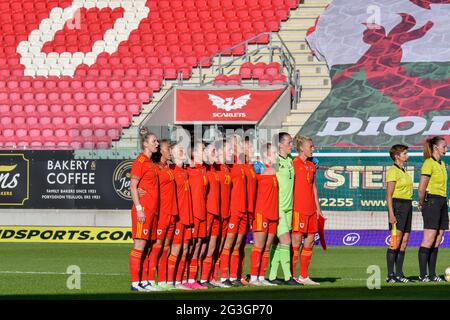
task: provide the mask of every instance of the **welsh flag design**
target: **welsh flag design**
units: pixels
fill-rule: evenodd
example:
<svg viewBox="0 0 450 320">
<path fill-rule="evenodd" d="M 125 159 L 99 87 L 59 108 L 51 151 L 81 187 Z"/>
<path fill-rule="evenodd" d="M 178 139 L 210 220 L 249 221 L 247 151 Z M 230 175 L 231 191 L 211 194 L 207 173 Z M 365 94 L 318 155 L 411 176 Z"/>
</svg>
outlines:
<svg viewBox="0 0 450 320">
<path fill-rule="evenodd" d="M 428 136 L 444 135 L 450 142 L 450 0 L 355 0 L 350 4 L 344 0 L 334 0 L 325 12 L 318 19 L 307 38 L 307 42 L 317 57 L 327 63 L 332 81 L 332 89 L 330 93 L 308 120 L 301 131 L 303 135 L 313 136 L 319 146 L 348 146 L 387 147 L 396 143 L 403 143 L 413 146 L 420 146 Z"/>
</svg>

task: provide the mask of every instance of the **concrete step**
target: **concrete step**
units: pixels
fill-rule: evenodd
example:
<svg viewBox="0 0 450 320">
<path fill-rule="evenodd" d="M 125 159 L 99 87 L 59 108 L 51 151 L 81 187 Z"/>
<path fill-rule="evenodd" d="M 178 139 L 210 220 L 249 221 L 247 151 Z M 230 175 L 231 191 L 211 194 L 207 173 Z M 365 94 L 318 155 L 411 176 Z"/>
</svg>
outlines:
<svg viewBox="0 0 450 320">
<path fill-rule="evenodd" d="M 283 124 L 287 123 L 297 125 L 301 123 L 304 124 L 309 117 L 310 115 L 310 113 L 308 114 L 293 114 L 289 115 L 283 123 Z"/>
<path fill-rule="evenodd" d="M 301 97 L 304 98 L 315 98 L 323 100 L 328 94 L 330 90 L 326 88 L 319 88 L 313 89 L 315 88 L 310 88 L 306 89 L 304 88 L 301 92 Z"/>
<path fill-rule="evenodd" d="M 301 119 L 303 120 L 299 120 L 293 123 L 292 122 L 288 122 L 286 121 L 282 122 L 282 127 L 300 126 L 301 126 L 305 123 L 307 119 Z"/>
<path fill-rule="evenodd" d="M 289 19 L 294 18 L 308 18 L 312 17 L 315 18 L 319 15 L 324 11 L 326 5 L 318 5 L 320 4 L 314 5 L 307 5 L 303 6 L 301 3 L 297 9 L 298 10 L 292 11 L 291 10 L 290 15 Z"/>
<path fill-rule="evenodd" d="M 319 101 L 310 101 L 309 103 L 307 102 L 301 102 L 297 105 L 297 109 L 292 109 L 291 111 L 291 115 L 298 114 L 310 114 L 314 112 L 317 108 L 320 103 Z"/>
<path fill-rule="evenodd" d="M 321 5 L 325 6 L 333 1 L 331 0 L 302 0 L 299 6 L 302 6 L 307 5 L 305 6 L 312 5 Z"/>
<path fill-rule="evenodd" d="M 300 79 L 301 85 L 308 87 L 312 86 L 313 87 L 324 86 L 322 87 L 329 88 L 330 86 L 330 82 L 329 78 L 325 76 L 317 75 L 312 77 L 308 77 L 303 75 L 301 75 Z"/>
</svg>

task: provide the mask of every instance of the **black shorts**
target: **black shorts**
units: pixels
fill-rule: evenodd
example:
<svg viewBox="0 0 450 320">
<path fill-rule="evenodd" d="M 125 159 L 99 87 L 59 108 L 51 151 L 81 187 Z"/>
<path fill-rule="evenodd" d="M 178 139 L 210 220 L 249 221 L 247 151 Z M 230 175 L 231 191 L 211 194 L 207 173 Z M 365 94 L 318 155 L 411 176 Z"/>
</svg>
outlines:
<svg viewBox="0 0 450 320">
<path fill-rule="evenodd" d="M 412 200 L 397 199 L 393 199 L 393 205 L 394 215 L 397 221 L 396 228 L 400 231 L 404 233 L 410 233 L 412 226 Z M 389 224 L 390 231 L 393 225 Z"/>
<path fill-rule="evenodd" d="M 425 202 L 423 203 L 422 212 L 424 224 L 424 229 L 445 230 L 449 229 L 448 203 L 448 199 L 440 196 L 432 195 L 428 195 Z"/>
</svg>

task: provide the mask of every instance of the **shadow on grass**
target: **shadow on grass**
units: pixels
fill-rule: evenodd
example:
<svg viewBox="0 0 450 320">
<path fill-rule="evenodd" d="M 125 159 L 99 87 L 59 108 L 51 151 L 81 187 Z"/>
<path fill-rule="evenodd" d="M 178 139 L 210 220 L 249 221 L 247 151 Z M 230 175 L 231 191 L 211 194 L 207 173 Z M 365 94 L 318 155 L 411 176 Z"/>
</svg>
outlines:
<svg viewBox="0 0 450 320">
<path fill-rule="evenodd" d="M 219 289 L 215 289 L 196 291 L 174 291 L 145 293 L 141 292 L 119 293 L 77 294 L 64 294 L 58 295 L 54 294 L 44 295 L 1 295 L 0 299 L 5 300 L 120 300 L 247 300 L 314 300 L 318 299 L 323 300 L 371 300 L 375 299 L 386 300 L 401 300 L 405 299 L 412 300 L 450 300 L 450 287 L 449 283 L 441 284 L 426 283 L 428 284 L 396 284 L 383 286 L 379 289 L 370 290 L 363 287 L 329 288 L 313 287 L 297 287 L 285 286 L 260 288 Z"/>
<path fill-rule="evenodd" d="M 337 277 L 324 277 L 320 278 L 314 277 L 313 280 L 320 283 L 334 283 L 338 280 L 340 280 L 343 278 Z"/>
</svg>

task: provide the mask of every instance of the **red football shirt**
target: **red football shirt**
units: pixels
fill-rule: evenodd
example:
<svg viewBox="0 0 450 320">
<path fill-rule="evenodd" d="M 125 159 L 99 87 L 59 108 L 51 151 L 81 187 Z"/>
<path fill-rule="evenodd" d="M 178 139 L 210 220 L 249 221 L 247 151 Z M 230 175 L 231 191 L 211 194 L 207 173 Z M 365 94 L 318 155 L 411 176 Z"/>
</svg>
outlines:
<svg viewBox="0 0 450 320">
<path fill-rule="evenodd" d="M 159 170 L 158 171 L 159 182 L 160 202 L 160 217 L 166 217 L 169 215 L 177 215 L 178 213 L 176 199 L 176 189 L 173 172 L 172 172 L 167 164 L 159 163 L 157 166 Z"/>
<path fill-rule="evenodd" d="M 278 186 L 278 182 L 276 174 L 271 175 L 267 174 L 257 174 L 258 186 L 258 192 L 256 198 L 255 212 L 261 214 L 268 219 L 271 220 L 277 221 L 279 217 L 278 208 L 278 194 L 279 190 Z"/>
<path fill-rule="evenodd" d="M 241 213 L 247 213 L 247 192 L 246 179 L 245 172 L 243 164 L 231 164 L 230 167 L 230 173 L 232 181 L 231 198 L 230 208 L 231 210 L 231 215 L 238 215 Z"/>
<path fill-rule="evenodd" d="M 221 195 L 220 190 L 220 178 L 214 166 L 215 165 L 208 165 L 206 166 L 208 181 L 209 185 L 207 193 L 207 198 L 206 202 L 207 208 L 207 212 L 216 215 L 220 215 L 220 199 Z"/>
<path fill-rule="evenodd" d="M 171 165 L 171 169 L 174 175 L 177 192 L 177 206 L 181 223 L 184 225 L 190 225 L 193 223 L 192 200 L 188 174 L 186 170 L 175 165 Z"/>
<path fill-rule="evenodd" d="M 220 202 L 221 216 L 224 220 L 230 216 L 231 186 L 231 178 L 230 171 L 227 165 L 223 164 L 216 164 L 215 166 L 220 179 L 220 189 L 221 195 Z"/>
<path fill-rule="evenodd" d="M 140 203 L 143 208 L 143 211 L 148 214 L 153 214 L 157 215 L 159 207 L 159 189 L 157 169 L 154 163 L 142 152 L 135 160 L 132 165 L 131 174 L 131 179 L 137 179 L 139 182 L 137 187 L 146 191 L 145 195 L 139 198 Z M 133 210 L 136 210 L 134 203 L 133 204 Z"/>
<path fill-rule="evenodd" d="M 317 171 L 315 164 L 312 162 L 307 160 L 304 162 L 298 155 L 293 161 L 293 165 L 295 174 L 294 183 L 294 189 L 293 210 L 298 212 L 302 215 L 310 216 L 311 215 L 316 214 L 317 210 L 315 201 L 314 188 L 316 169 Z"/>
<path fill-rule="evenodd" d="M 255 207 L 257 188 L 257 177 L 252 164 L 245 164 L 244 167 L 245 172 L 246 176 L 247 186 L 247 210 L 250 214 L 255 212 Z"/>
<path fill-rule="evenodd" d="M 208 184 L 208 180 L 205 167 L 202 165 L 196 163 L 195 167 L 188 167 L 189 182 L 191 189 L 192 200 L 193 216 L 202 221 L 206 219 L 206 196 Z"/>
</svg>

